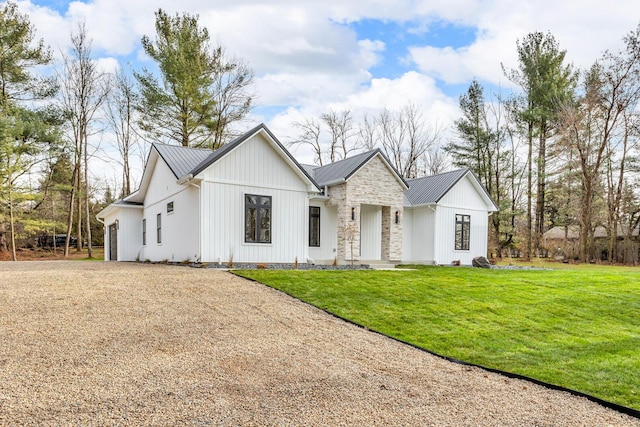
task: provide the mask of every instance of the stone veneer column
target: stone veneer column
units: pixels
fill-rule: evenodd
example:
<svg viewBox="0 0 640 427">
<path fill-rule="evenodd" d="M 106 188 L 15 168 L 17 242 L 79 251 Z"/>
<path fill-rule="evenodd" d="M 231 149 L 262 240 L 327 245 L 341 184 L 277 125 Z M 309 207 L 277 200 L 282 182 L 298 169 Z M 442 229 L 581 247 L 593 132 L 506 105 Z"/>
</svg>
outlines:
<svg viewBox="0 0 640 427">
<path fill-rule="evenodd" d="M 403 227 L 403 206 L 391 206 L 390 209 L 390 248 L 388 260 L 393 261 L 402 261 L 402 249 Z M 395 222 L 395 214 L 397 210 L 399 217 L 399 221 L 397 225 Z"/>
<path fill-rule="evenodd" d="M 391 229 L 393 221 L 391 217 L 392 213 L 390 206 L 383 206 L 381 210 L 382 212 L 381 239 L 381 254 L 382 260 L 390 260 L 391 233 Z"/>
</svg>

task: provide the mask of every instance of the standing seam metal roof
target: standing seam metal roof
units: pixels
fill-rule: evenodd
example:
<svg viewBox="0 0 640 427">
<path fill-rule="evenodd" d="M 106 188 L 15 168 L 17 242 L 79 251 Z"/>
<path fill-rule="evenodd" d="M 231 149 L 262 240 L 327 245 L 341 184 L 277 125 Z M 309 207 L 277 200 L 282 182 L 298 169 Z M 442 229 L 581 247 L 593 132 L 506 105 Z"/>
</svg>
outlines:
<svg viewBox="0 0 640 427">
<path fill-rule="evenodd" d="M 226 154 L 261 130 L 264 130 L 269 136 L 282 150 L 288 157 L 313 184 L 316 185 L 311 174 L 297 162 L 264 124 L 260 124 L 244 134 L 216 150 L 202 149 L 154 143 L 154 147 L 158 150 L 159 155 L 163 158 L 178 180 L 190 174 L 195 176 Z"/>
<path fill-rule="evenodd" d="M 156 143 L 154 143 L 153 146 L 169 167 L 177 179 L 179 179 L 186 175 L 208 157 L 212 154 L 213 151 L 209 149 L 200 149 L 181 146 Z"/>
<path fill-rule="evenodd" d="M 404 180 L 387 159 L 380 149 L 377 149 L 360 154 L 322 166 L 315 166 L 305 165 L 306 170 L 312 175 L 317 184 L 321 187 L 333 182 L 341 180 L 347 180 L 365 164 L 376 155 L 380 154 L 384 160 L 395 173 L 398 178 L 406 185 Z"/>
<path fill-rule="evenodd" d="M 439 202 L 442 197 L 458 182 L 470 171 L 466 168 L 420 178 L 408 181 L 409 188 L 405 193 L 405 204 L 412 205 L 421 205 Z"/>
</svg>

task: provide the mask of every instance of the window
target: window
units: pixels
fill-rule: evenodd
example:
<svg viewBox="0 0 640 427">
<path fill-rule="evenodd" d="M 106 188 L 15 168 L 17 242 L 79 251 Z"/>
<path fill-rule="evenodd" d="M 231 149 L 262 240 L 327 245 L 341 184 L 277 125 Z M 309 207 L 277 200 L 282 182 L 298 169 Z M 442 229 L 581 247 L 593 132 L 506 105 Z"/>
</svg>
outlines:
<svg viewBox="0 0 640 427">
<path fill-rule="evenodd" d="M 146 219 L 143 219 L 142 222 L 142 235 L 143 245 L 146 245 Z"/>
<path fill-rule="evenodd" d="M 314 247 L 320 247 L 320 207 L 316 207 L 310 206 L 309 209 L 309 246 Z"/>
<path fill-rule="evenodd" d="M 271 216 L 272 200 L 270 196 L 248 195 L 245 195 L 245 242 L 250 243 L 271 243 Z"/>
<path fill-rule="evenodd" d="M 174 202 L 172 201 L 168 203 L 167 204 L 167 213 L 173 213 L 174 209 Z"/>
<path fill-rule="evenodd" d="M 159 212 L 157 215 L 157 243 L 160 244 L 161 242 L 161 215 Z"/>
<path fill-rule="evenodd" d="M 464 215 L 456 214 L 455 231 L 455 250 L 469 250 L 470 234 L 470 215 Z"/>
</svg>

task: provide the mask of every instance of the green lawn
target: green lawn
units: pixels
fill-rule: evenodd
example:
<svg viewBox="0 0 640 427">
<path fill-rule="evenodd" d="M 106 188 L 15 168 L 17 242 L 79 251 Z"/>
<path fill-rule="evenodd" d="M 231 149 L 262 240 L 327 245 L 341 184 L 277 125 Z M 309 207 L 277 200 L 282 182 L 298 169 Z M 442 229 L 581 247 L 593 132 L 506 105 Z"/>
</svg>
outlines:
<svg viewBox="0 0 640 427">
<path fill-rule="evenodd" d="M 607 267 L 549 271 L 495 270 L 443 267 L 428 267 L 410 271 L 290 271 L 262 270 L 242 271 L 237 273 L 283 291 L 309 303 L 374 330 L 446 356 L 489 367 L 523 375 L 583 392 L 622 405 L 640 409 L 640 269 Z"/>
</svg>

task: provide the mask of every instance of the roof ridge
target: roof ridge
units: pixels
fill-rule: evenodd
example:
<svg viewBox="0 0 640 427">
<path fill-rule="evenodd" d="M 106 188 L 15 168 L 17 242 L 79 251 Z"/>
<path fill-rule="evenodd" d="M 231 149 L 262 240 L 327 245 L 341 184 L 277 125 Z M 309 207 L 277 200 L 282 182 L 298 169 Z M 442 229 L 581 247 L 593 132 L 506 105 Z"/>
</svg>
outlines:
<svg viewBox="0 0 640 427">
<path fill-rule="evenodd" d="M 456 169 L 449 171 L 442 172 L 435 174 L 431 175 L 427 175 L 420 177 L 407 180 L 407 182 L 409 182 L 421 180 L 440 176 L 448 174 L 457 173 L 471 170 L 468 168 L 458 168 L 460 169 Z"/>
</svg>

